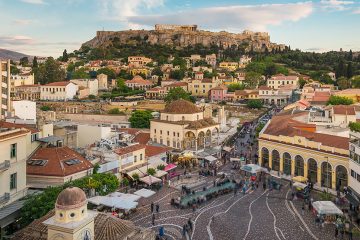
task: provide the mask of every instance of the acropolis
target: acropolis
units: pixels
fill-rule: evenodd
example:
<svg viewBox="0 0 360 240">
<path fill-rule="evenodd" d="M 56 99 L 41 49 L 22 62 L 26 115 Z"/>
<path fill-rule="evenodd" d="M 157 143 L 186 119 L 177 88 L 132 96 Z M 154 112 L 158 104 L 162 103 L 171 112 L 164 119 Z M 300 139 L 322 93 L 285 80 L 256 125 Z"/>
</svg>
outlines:
<svg viewBox="0 0 360 240">
<path fill-rule="evenodd" d="M 197 31 L 197 25 L 181 25 L 163 24 L 156 24 L 155 26 L 155 30 L 158 31 L 166 30 L 181 31 Z"/>
</svg>

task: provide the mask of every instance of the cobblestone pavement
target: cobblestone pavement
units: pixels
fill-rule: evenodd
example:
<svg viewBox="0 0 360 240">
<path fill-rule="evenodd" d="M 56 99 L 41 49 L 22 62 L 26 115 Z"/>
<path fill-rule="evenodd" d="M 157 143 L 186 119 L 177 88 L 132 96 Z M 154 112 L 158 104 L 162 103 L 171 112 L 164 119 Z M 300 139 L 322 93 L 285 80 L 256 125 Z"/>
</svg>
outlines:
<svg viewBox="0 0 360 240">
<path fill-rule="evenodd" d="M 140 207 L 135 214 L 132 214 L 130 220 L 139 226 L 156 229 L 157 232 L 160 226 L 164 226 L 167 239 L 188 239 L 201 240 L 205 239 L 234 240 L 240 239 L 283 240 L 288 239 L 305 240 L 316 239 L 320 240 L 325 239 L 330 240 L 334 239 L 334 225 L 325 225 L 324 229 L 315 226 L 314 217 L 307 209 L 303 215 L 301 211 L 302 204 L 301 200 L 289 201 L 291 193 L 287 182 L 283 181 L 284 186 L 280 191 L 276 190 L 268 191 L 261 188 L 251 191 L 244 195 L 241 192 L 234 196 L 232 193 L 218 197 L 202 205 L 194 212 L 190 209 L 180 209 L 170 206 L 170 199 L 181 195 L 177 189 L 165 187 L 150 198 L 140 200 Z M 188 237 L 182 237 L 182 228 L 187 222 L 190 217 L 194 226 Z M 160 205 L 160 212 L 155 214 L 155 225 L 152 225 L 152 215 L 150 211 L 150 202 Z M 212 179 L 203 185 L 212 183 Z"/>
</svg>

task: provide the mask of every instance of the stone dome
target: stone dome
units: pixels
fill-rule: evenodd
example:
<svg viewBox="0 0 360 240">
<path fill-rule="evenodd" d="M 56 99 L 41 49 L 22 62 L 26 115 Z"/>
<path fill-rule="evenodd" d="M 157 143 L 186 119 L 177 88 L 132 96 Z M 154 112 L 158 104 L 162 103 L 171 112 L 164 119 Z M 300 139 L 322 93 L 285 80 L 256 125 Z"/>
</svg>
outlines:
<svg viewBox="0 0 360 240">
<path fill-rule="evenodd" d="M 180 99 L 167 104 L 163 112 L 165 113 L 178 114 L 192 114 L 201 112 L 201 110 L 194 104 L 189 101 L 183 100 L 184 99 Z"/>
<path fill-rule="evenodd" d="M 87 199 L 84 191 L 81 189 L 77 187 L 71 187 L 64 189 L 58 196 L 56 203 L 56 208 L 66 210 L 79 208 L 87 204 Z"/>
</svg>

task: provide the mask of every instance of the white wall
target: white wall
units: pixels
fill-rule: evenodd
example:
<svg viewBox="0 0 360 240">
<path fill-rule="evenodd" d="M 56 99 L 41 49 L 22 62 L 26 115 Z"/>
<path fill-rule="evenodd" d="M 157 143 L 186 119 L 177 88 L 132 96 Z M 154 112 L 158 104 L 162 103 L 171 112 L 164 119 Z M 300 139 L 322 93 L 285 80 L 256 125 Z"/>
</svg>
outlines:
<svg viewBox="0 0 360 240">
<path fill-rule="evenodd" d="M 73 99 L 77 92 L 79 88 L 78 85 L 77 85 L 73 83 L 70 83 L 66 86 L 65 90 L 66 88 L 66 99 Z"/>
<path fill-rule="evenodd" d="M 34 120 L 36 123 L 36 102 L 24 100 L 20 100 L 22 101 L 14 101 L 12 102 L 13 106 L 14 114 L 21 119 L 26 120 Z"/>
<path fill-rule="evenodd" d="M 94 125 L 96 126 L 86 125 L 78 125 L 78 147 L 84 147 L 90 144 L 92 144 L 96 141 L 98 141 L 102 139 L 106 139 L 111 137 L 115 134 L 111 132 L 111 127 L 106 127 L 100 126 Z"/>
</svg>

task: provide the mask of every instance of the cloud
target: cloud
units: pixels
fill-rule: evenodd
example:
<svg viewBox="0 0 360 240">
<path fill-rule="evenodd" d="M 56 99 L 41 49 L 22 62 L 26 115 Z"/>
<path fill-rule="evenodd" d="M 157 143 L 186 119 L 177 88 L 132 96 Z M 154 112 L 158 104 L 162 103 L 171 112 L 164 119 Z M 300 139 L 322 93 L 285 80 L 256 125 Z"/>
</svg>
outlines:
<svg viewBox="0 0 360 240">
<path fill-rule="evenodd" d="M 352 1 L 333 0 L 332 0 L 321 0 L 320 3 L 322 8 L 326 10 L 341 11 L 348 9 L 346 6 L 354 4 L 354 2 Z"/>
<path fill-rule="evenodd" d="M 0 46 L 1 44 L 6 45 L 18 45 L 31 44 L 35 41 L 30 37 L 21 35 L 16 35 L 18 36 L 0 36 Z"/>
<path fill-rule="evenodd" d="M 21 25 L 28 25 L 34 22 L 34 20 L 28 19 L 17 19 L 13 21 L 14 24 Z"/>
<path fill-rule="evenodd" d="M 134 27 L 134 25 L 128 22 L 127 18 L 131 16 L 136 16 L 140 14 L 141 10 L 147 10 L 162 6 L 164 5 L 164 0 L 99 0 L 98 3 L 100 3 L 102 17 L 107 20 L 115 20 L 124 22 L 129 27 Z"/>
<path fill-rule="evenodd" d="M 32 4 L 45 4 L 44 0 L 21 0 L 22 2 Z"/>
<path fill-rule="evenodd" d="M 285 22 L 295 22 L 307 17 L 313 12 L 313 6 L 312 2 L 298 2 L 300 3 L 278 4 L 248 5 L 241 5 L 221 7 L 216 7 L 202 8 L 184 11 L 172 14 L 162 15 L 155 15 L 145 16 L 141 15 L 135 16 L 129 16 L 127 19 L 130 23 L 142 26 L 152 26 L 158 23 L 167 24 L 198 24 L 202 29 L 229 30 L 237 32 L 246 29 L 258 31 L 265 31 L 268 26 L 274 26 L 279 25 Z"/>
</svg>

